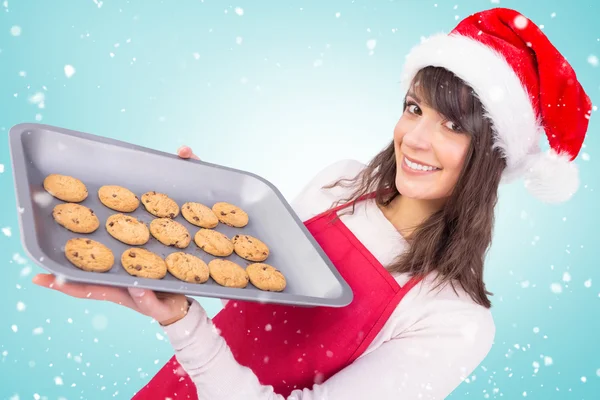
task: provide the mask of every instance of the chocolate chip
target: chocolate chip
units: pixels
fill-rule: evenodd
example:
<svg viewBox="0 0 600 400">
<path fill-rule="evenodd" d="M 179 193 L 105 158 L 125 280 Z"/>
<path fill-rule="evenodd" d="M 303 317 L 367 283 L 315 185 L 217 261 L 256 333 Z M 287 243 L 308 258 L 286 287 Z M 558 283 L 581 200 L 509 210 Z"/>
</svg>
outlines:
<svg viewBox="0 0 600 400">
<path fill-rule="evenodd" d="M 249 239 L 246 240 L 250 243 L 251 243 L 253 242 Z"/>
<path fill-rule="evenodd" d="M 110 222 L 109 225 L 110 227 L 114 226 L 114 222 Z"/>
<path fill-rule="evenodd" d="M 140 265 L 136 265 L 134 268 L 138 271 L 141 271 L 142 270 L 142 266 Z"/>
<path fill-rule="evenodd" d="M 94 211 L 90 209 L 91 215 L 94 215 Z"/>
<path fill-rule="evenodd" d="M 267 269 L 266 265 L 265 267 L 264 265 L 262 268 L 263 271 L 266 271 Z"/>
<path fill-rule="evenodd" d="M 175 214 L 173 213 L 171 213 L 169 214 L 170 218 L 174 218 Z"/>
<path fill-rule="evenodd" d="M 222 211 L 219 213 L 223 216 L 227 215 L 226 214 L 226 213 Z"/>
<path fill-rule="evenodd" d="M 194 277 L 195 281 L 200 282 L 201 281 L 200 277 L 196 276 Z"/>
<path fill-rule="evenodd" d="M 87 241 L 86 239 L 86 244 L 90 244 L 91 242 L 92 241 L 88 239 Z"/>
<path fill-rule="evenodd" d="M 146 200 L 145 203 L 149 203 L 150 201 L 151 200 Z"/>
<path fill-rule="evenodd" d="M 231 210 L 230 212 L 231 214 L 235 214 L 236 213 L 235 210 Z"/>
<path fill-rule="evenodd" d="M 198 221 L 199 221 L 199 219 L 196 215 L 195 217 L 194 215 L 193 220 Z"/>
<path fill-rule="evenodd" d="M 267 253 L 265 252 L 263 252 L 263 255 L 267 255 Z"/>
<path fill-rule="evenodd" d="M 78 257 L 78 252 L 74 252 L 73 255 L 74 257 Z"/>
<path fill-rule="evenodd" d="M 91 258 L 94 259 L 95 259 L 95 258 L 94 254 L 91 254 Z"/>
<path fill-rule="evenodd" d="M 129 255 L 129 257 L 134 258 L 136 257 L 136 254 L 132 252 L 130 252 Z"/>
<path fill-rule="evenodd" d="M 112 197 L 115 198 L 118 196 L 116 194 L 112 194 Z"/>
<path fill-rule="evenodd" d="M 77 224 L 79 224 L 79 220 L 75 218 L 71 220 L 73 221 L 73 222 Z"/>
<path fill-rule="evenodd" d="M 131 219 L 130 218 L 126 218 L 126 222 L 131 222 Z"/>
<path fill-rule="evenodd" d="M 154 195 L 157 193 L 154 191 L 150 192 Z"/>
<path fill-rule="evenodd" d="M 185 236 L 186 238 L 189 237 L 189 234 L 186 233 Z"/>
<path fill-rule="evenodd" d="M 189 205 L 187 207 L 188 210 L 191 209 Z"/>
</svg>

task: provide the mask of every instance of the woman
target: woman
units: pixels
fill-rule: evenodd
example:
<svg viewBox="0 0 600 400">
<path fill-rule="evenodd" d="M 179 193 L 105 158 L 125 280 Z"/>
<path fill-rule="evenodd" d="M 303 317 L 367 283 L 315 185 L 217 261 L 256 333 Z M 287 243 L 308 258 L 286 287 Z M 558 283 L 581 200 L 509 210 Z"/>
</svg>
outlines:
<svg viewBox="0 0 600 400">
<path fill-rule="evenodd" d="M 534 24 L 513 10 L 493 9 L 465 18 L 450 35 L 436 35 L 411 50 L 403 75 L 404 110 L 394 129 L 393 141 L 366 166 L 350 161 L 336 162 L 316 176 L 291 205 L 354 291 L 354 301 L 342 309 L 294 307 L 232 301 L 211 321 L 197 302 L 175 294 L 158 299 L 153 292 L 134 288 L 128 290 L 72 284 L 54 285 L 54 277 L 40 274 L 33 281 L 76 297 L 110 300 L 131 308 L 160 321 L 175 350 L 175 357 L 136 395 L 135 399 L 392 399 L 442 399 L 451 393 L 485 358 L 493 342 L 495 329 L 490 310 L 491 304 L 483 280 L 484 257 L 491 241 L 498 187 L 501 181 L 523 177 L 529 190 L 542 201 L 565 201 L 578 189 L 577 170 L 571 162 L 581 148 L 592 106 L 567 62 Z M 544 133 L 551 149 L 543 154 L 537 144 Z M 178 152 L 185 159 L 194 155 L 187 146 Z"/>
</svg>

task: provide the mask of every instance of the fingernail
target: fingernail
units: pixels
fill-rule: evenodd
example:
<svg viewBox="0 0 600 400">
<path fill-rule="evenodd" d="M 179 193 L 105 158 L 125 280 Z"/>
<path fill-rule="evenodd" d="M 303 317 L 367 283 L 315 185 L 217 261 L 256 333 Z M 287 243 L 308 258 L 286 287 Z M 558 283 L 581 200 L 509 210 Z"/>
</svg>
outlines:
<svg viewBox="0 0 600 400">
<path fill-rule="evenodd" d="M 136 297 L 140 297 L 144 296 L 146 292 L 144 289 L 136 288 L 129 288 L 129 292 L 132 296 Z"/>
</svg>

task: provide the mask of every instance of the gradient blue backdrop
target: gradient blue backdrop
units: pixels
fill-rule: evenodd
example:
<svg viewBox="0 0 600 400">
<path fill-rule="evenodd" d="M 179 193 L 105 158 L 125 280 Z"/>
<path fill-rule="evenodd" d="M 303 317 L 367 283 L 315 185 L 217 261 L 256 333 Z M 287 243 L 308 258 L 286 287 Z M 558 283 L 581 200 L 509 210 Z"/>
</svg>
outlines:
<svg viewBox="0 0 600 400">
<path fill-rule="evenodd" d="M 7 134 L 12 125 L 29 120 L 102 135 L 169 152 L 187 143 L 205 160 L 255 172 L 274 182 L 289 199 L 322 167 L 343 157 L 367 161 L 389 141 L 402 104 L 398 83 L 404 54 L 423 36 L 450 29 L 467 14 L 496 5 L 517 8 L 540 25 L 573 66 L 595 104 L 600 94 L 600 29 L 597 21 L 600 5 L 596 0 L 560 1 L 457 0 L 449 1 L 245 1 L 234 3 L 205 0 L 154 1 L 148 0 L 57 0 L 53 1 L 9 0 L 0 6 L 0 169 L 0 255 L 2 274 L 0 281 L 0 399 L 127 399 L 146 382 L 173 353 L 161 330 L 147 318 L 110 304 L 77 300 L 33 286 L 29 280 L 41 269 L 26 257 L 20 241 Z M 492 293 L 497 332 L 494 348 L 481 365 L 450 397 L 461 399 L 600 399 L 600 347 L 598 343 L 600 283 L 598 239 L 600 175 L 600 116 L 594 111 L 586 144 L 577 161 L 581 171 L 582 189 L 570 203 L 558 206 L 543 205 L 530 197 L 519 183 L 502 188 L 494 240 L 485 278 Z M 220 307 L 216 300 L 201 300 L 212 316 Z M 71 65 L 75 73 L 68 77 L 64 66 Z"/>
</svg>

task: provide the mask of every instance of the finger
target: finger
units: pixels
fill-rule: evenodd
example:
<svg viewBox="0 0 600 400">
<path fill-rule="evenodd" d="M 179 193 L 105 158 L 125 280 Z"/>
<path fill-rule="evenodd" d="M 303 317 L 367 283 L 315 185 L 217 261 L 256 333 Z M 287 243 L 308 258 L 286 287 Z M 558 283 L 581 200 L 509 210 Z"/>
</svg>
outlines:
<svg viewBox="0 0 600 400">
<path fill-rule="evenodd" d="M 137 309 L 142 313 L 159 321 L 165 319 L 169 315 L 170 311 L 169 307 L 164 304 L 156 295 L 153 291 L 139 288 L 128 288 L 128 291 Z"/>
<path fill-rule="evenodd" d="M 186 159 L 190 158 L 198 160 L 200 159 L 195 155 L 190 147 L 184 145 L 179 148 L 177 153 L 179 157 Z"/>
<path fill-rule="evenodd" d="M 131 308 L 135 308 L 135 305 L 125 288 L 120 288 L 96 285 L 84 284 L 65 282 L 50 274 L 38 274 L 33 278 L 32 282 L 37 285 L 58 291 L 75 298 L 86 298 L 94 300 L 105 300 Z"/>
</svg>

